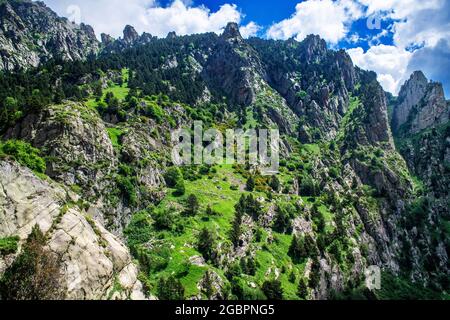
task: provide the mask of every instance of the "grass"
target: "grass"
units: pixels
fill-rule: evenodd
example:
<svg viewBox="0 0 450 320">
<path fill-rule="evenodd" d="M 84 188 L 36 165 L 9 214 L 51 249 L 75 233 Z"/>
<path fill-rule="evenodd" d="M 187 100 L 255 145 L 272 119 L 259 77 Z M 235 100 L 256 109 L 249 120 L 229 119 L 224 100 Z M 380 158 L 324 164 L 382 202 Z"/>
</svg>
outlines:
<svg viewBox="0 0 450 320">
<path fill-rule="evenodd" d="M 120 149 L 121 145 L 120 141 L 120 137 L 122 136 L 124 132 L 121 129 L 114 127 L 112 128 L 107 128 L 107 131 L 110 139 L 114 148 L 116 149 Z"/>
<path fill-rule="evenodd" d="M 122 85 L 114 84 L 103 90 L 103 93 L 102 100 L 105 98 L 106 94 L 110 92 L 114 94 L 115 97 L 122 101 L 125 100 L 125 99 L 128 94 L 130 90 L 129 86 L 128 88 L 129 70 L 125 68 L 121 70 L 122 74 L 123 83 Z M 85 104 L 90 108 L 96 109 L 98 105 L 98 104 L 95 98 L 91 97 Z"/>
<path fill-rule="evenodd" d="M 234 171 L 231 165 L 216 166 L 217 171 L 209 177 L 205 176 L 195 181 L 185 181 L 186 193 L 181 197 L 176 197 L 170 191 L 155 210 L 171 208 L 180 215 L 179 221 L 183 224 L 184 230 L 180 233 L 165 231 L 156 231 L 155 237 L 164 241 L 164 245 L 171 248 L 171 254 L 166 268 L 159 272 L 150 273 L 148 277 L 153 286 L 153 294 L 159 278 L 174 275 L 178 278 L 185 288 L 185 296 L 189 298 L 200 294 L 197 285 L 202 278 L 206 270 L 213 270 L 227 282 L 222 270 L 215 268 L 209 264 L 205 266 L 190 265 L 189 258 L 202 255 L 196 250 L 197 235 L 203 227 L 213 230 L 216 236 L 217 242 L 230 244 L 228 235 L 234 215 L 234 207 L 244 191 L 230 189 L 232 184 L 245 184 L 245 179 Z M 269 250 L 256 249 L 256 260 L 259 265 L 255 276 L 241 275 L 247 283 L 253 282 L 260 286 L 266 279 L 266 273 L 273 264 L 280 270 L 280 278 L 287 299 L 296 299 L 297 283 L 292 283 L 287 280 L 292 269 L 297 274 L 301 273 L 304 267 L 303 265 L 294 266 L 287 253 L 293 236 L 274 233 L 275 241 L 266 245 Z M 191 194 L 195 194 L 199 200 L 200 206 L 199 213 L 193 217 L 182 216 L 182 207 L 186 199 Z M 217 214 L 207 217 L 205 211 L 209 204 Z M 265 196 L 261 193 L 255 192 L 254 196 L 260 197 Z M 282 268 L 286 269 L 286 273 L 281 273 Z"/>
</svg>

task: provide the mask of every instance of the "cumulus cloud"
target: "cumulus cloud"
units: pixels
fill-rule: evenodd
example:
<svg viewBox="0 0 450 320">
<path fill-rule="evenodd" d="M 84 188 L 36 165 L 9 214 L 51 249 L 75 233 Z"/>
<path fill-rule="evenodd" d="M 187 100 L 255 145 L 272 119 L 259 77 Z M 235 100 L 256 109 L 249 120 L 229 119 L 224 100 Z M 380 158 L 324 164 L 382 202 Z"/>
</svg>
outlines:
<svg viewBox="0 0 450 320">
<path fill-rule="evenodd" d="M 240 32 L 242 36 L 242 37 L 247 38 L 252 37 L 257 35 L 258 33 L 262 28 L 262 27 L 252 21 L 245 26 L 240 27 Z"/>
<path fill-rule="evenodd" d="M 397 94 L 401 85 L 405 79 L 405 76 L 408 66 L 412 54 L 405 49 L 401 49 L 395 46 L 390 46 L 381 44 L 376 46 L 373 46 L 366 52 L 360 47 L 347 50 L 355 64 L 363 69 L 375 71 L 378 75 L 378 80 L 385 90 Z"/>
<path fill-rule="evenodd" d="M 423 48 L 415 51 L 412 55 L 407 68 L 407 74 L 409 74 L 416 70 L 422 70 L 428 78 L 437 81 L 442 82 L 445 90 L 446 97 L 449 98 L 450 96 L 450 41 L 442 39 L 435 46 Z"/>
<path fill-rule="evenodd" d="M 297 4 L 295 13 L 289 18 L 276 23 L 269 28 L 267 35 L 269 38 L 280 39 L 286 39 L 294 37 L 298 40 L 303 40 L 309 34 L 317 34 L 331 44 L 335 44 L 347 36 L 349 29 L 351 23 L 362 15 L 360 7 L 356 2 L 349 0 L 340 0 L 336 1 L 328 0 L 308 0 Z"/>
<path fill-rule="evenodd" d="M 148 32 L 156 36 L 163 37 L 173 30 L 180 35 L 210 32 L 221 33 L 228 22 L 241 22 L 243 15 L 234 4 L 224 4 L 217 11 L 211 12 L 206 6 L 193 6 L 191 1 L 174 0 L 168 7 L 160 7 L 155 0 L 129 0 L 125 2 L 121 0 L 98 0 L 94 1 L 88 0 L 44 0 L 47 4 L 59 14 L 65 16 L 71 16 L 67 9 L 72 8 L 74 4 L 80 8 L 81 20 L 86 23 L 92 25 L 97 33 L 107 33 L 115 37 L 121 36 L 124 26 L 128 24 L 134 26 L 139 33 Z M 251 36 L 256 34 L 260 28 L 254 21 L 242 27 L 244 36 Z"/>
<path fill-rule="evenodd" d="M 365 8 L 365 15 L 369 16 L 375 14 L 392 21 L 389 30 L 383 30 L 384 34 L 391 31 L 394 45 L 390 46 L 378 45 L 378 41 L 370 41 L 371 48 L 366 52 L 359 48 L 347 50 L 357 65 L 363 68 L 376 71 L 385 90 L 396 94 L 403 83 L 414 70 L 422 70 L 427 76 L 443 83 L 447 93 L 450 91 L 449 70 L 450 49 L 448 44 L 450 43 L 450 0 L 432 0 L 428 1 L 416 0 L 394 0 L 390 1 L 380 0 L 358 0 Z"/>
</svg>

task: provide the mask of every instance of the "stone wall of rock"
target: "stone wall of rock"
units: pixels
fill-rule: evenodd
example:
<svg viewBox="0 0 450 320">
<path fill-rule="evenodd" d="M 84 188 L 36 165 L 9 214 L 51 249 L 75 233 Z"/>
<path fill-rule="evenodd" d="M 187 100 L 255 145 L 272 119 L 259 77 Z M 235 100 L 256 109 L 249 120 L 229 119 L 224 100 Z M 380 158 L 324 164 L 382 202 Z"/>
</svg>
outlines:
<svg viewBox="0 0 450 320">
<path fill-rule="evenodd" d="M 62 278 L 66 283 L 68 299 L 105 299 L 109 298 L 132 299 L 144 299 L 141 283 L 137 279 L 138 268 L 133 264 L 128 248 L 115 236 L 106 230 L 103 226 L 74 204 L 78 200 L 76 196 L 56 183 L 36 177 L 29 169 L 20 166 L 14 162 L 3 159 L 0 163 L 0 237 L 19 236 L 21 241 L 25 241 L 34 225 L 38 225 L 45 234 L 49 240 L 47 246 L 61 257 L 63 262 Z M 1 257 L 0 262 L 0 272 L 4 272 L 7 265 L 12 262 L 11 257 Z"/>
</svg>

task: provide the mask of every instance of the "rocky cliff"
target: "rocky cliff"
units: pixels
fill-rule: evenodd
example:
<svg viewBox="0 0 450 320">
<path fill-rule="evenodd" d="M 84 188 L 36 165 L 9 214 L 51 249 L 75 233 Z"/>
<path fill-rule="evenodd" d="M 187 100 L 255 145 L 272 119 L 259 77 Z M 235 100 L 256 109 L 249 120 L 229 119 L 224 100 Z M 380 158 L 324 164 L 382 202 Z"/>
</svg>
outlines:
<svg viewBox="0 0 450 320">
<path fill-rule="evenodd" d="M 49 236 L 49 247 L 62 256 L 69 270 L 78 269 L 84 282 L 77 287 L 69 280 L 70 295 L 77 298 L 105 297 L 114 278 L 122 279 L 124 270 L 130 270 L 130 281 L 120 282 L 128 296 L 137 291 L 136 271 L 122 243 L 126 241 L 138 262 L 147 295 L 158 294 L 165 298 L 264 298 L 263 285 L 268 279 L 281 281 L 286 298 L 326 299 L 338 294 L 348 294 L 363 285 L 364 270 L 371 265 L 380 266 L 384 272 L 421 286 L 425 285 L 441 292 L 445 290 L 448 273 L 448 236 L 444 229 L 449 209 L 442 197 L 449 184 L 435 175 L 447 176 L 448 130 L 442 129 L 448 107 L 437 84 L 428 82 L 422 73 L 415 73 L 403 89 L 393 114 L 399 130 L 409 123 L 408 133 L 429 131 L 408 157 L 401 147 L 406 163 L 397 151 L 389 123 L 386 97 L 374 73 L 356 68 L 346 52 L 330 50 L 320 37 L 311 35 L 301 42 L 243 39 L 236 24 L 230 22 L 221 36 L 209 34 L 178 37 L 171 33 L 165 40 L 137 34 L 131 26 L 125 27 L 123 39 L 114 40 L 106 35 L 102 35 L 104 49 L 99 59 L 85 64 L 64 63 L 65 70 L 77 70 L 65 78 L 60 68 L 53 66 L 47 70 L 65 95 L 60 101 L 29 109 L 9 124 L 2 140 L 24 140 L 39 150 L 46 165 L 46 179 L 42 180 L 9 159 L 3 161 L 5 202 L 4 237 L 19 234 L 22 241 L 29 231 L 23 232 L 13 213 L 23 209 L 14 207 L 18 200 L 50 203 L 51 212 L 34 218 L 40 211 L 31 215 L 27 231 L 36 221 Z M 283 137 L 279 178 L 271 180 L 260 175 L 257 166 L 190 166 L 176 169 L 171 162 L 170 132 L 176 128 L 189 127 L 195 119 L 222 130 L 237 127 L 278 127 Z M 80 255 L 81 264 L 73 267 L 79 244 L 88 247 L 102 263 L 91 279 L 90 260 Z M 169 274 L 182 281 L 187 290 L 180 296 L 171 295 L 183 285 L 173 278 L 174 291 L 164 292 Z M 77 237 L 69 230 L 74 220 L 78 222 Z M 307 282 L 307 289 L 298 292 L 299 279 Z M 230 228 L 237 233 L 235 242 L 230 241 Z M 419 175 L 423 181 L 416 180 L 411 173 Z M 212 248 L 203 248 L 205 241 Z M 429 189 L 421 188 L 422 181 Z"/>
<path fill-rule="evenodd" d="M 394 107 L 392 123 L 394 131 L 404 135 L 413 134 L 428 128 L 434 127 L 447 122 L 450 120 L 450 105 L 445 99 L 442 84 L 429 81 L 421 71 L 417 71 L 412 74 L 410 78 L 402 87 L 399 94 L 398 101 Z"/>
<path fill-rule="evenodd" d="M 59 17 L 42 2 L 12 0 L 14 1 L 3 1 L 0 5 L 0 70 L 12 70 L 18 67 L 22 68 L 35 67 L 51 59 L 61 59 L 65 61 L 82 60 L 93 54 L 97 54 L 99 45 L 92 27 L 84 24 L 78 25 L 71 23 L 67 19 Z"/>
<path fill-rule="evenodd" d="M 137 279 L 137 267 L 133 263 L 127 247 L 116 237 L 106 230 L 101 224 L 97 222 L 83 209 L 76 204 L 80 198 L 72 192 L 51 181 L 37 177 L 28 169 L 7 160 L 1 160 L 0 165 L 0 237 L 19 236 L 21 243 L 25 241 L 34 226 L 38 225 L 48 238 L 47 247 L 61 258 L 63 263 L 62 271 L 64 283 L 60 285 L 67 288 L 66 295 L 68 299 L 96 299 L 119 298 L 144 299 L 141 283 Z M 0 256 L 0 272 L 4 271 L 14 260 L 14 255 Z"/>
</svg>

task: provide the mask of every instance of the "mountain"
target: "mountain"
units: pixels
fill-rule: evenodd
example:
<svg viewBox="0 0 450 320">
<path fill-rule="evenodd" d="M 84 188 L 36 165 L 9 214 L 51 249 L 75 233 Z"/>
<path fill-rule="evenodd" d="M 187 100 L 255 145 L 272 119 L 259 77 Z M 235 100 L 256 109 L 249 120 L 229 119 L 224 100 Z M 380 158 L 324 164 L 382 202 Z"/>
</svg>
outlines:
<svg viewBox="0 0 450 320">
<path fill-rule="evenodd" d="M 445 98 L 442 84 L 434 82 L 429 82 L 425 76 L 421 71 L 417 71 L 412 74 L 410 78 L 402 87 L 399 94 L 398 101 L 394 109 L 392 123 L 394 130 L 402 132 L 406 135 L 413 134 L 432 127 L 448 122 L 450 118 L 450 104 Z"/>
<path fill-rule="evenodd" d="M 442 298 L 448 290 L 449 254 L 448 121 L 439 84 L 429 82 L 417 71 L 403 87 L 399 99 L 387 99 L 375 73 L 357 68 L 345 51 L 332 51 L 320 37 L 311 35 L 301 42 L 241 38 L 238 24 L 229 23 L 221 36 L 211 33 L 177 37 L 173 32 L 163 39 L 137 33 L 130 25 L 125 27 L 123 38 L 115 40 L 104 34 L 97 56 L 92 56 L 91 45 L 84 43 L 72 50 L 86 52 L 75 57 L 69 49 L 71 59 L 42 58 L 37 67 L 0 74 L 1 130 L 0 156 L 0 296 L 26 298 L 32 295 L 14 278 L 28 253 L 53 257 L 61 275 L 31 274 L 62 285 L 64 297 L 82 299 L 130 298 L 191 299 L 348 299 Z M 205 128 L 230 129 L 279 128 L 281 136 L 280 174 L 270 177 L 262 175 L 257 165 L 175 166 L 172 161 L 171 131 L 192 126 L 193 122 L 201 120 Z M 382 268 L 381 290 L 368 290 L 365 285 L 365 271 L 374 266 Z M 1 7 L 43 8 L 42 3 L 8 2 Z M 389 122 L 388 109 L 393 110 L 393 122 Z M 43 287 L 48 296 L 59 294 Z M 47 8 L 45 16 L 54 16 Z"/>
<path fill-rule="evenodd" d="M 0 6 L 0 14 L 1 18 L 0 31 L 0 70 L 12 70 L 16 68 L 36 67 L 51 59 L 61 59 L 65 61 L 84 59 L 90 55 L 98 53 L 99 45 L 92 27 L 84 24 L 76 25 L 64 18 L 60 18 L 43 3 L 25 0 L 15 0 L 11 1 L 1 1 Z"/>
</svg>

